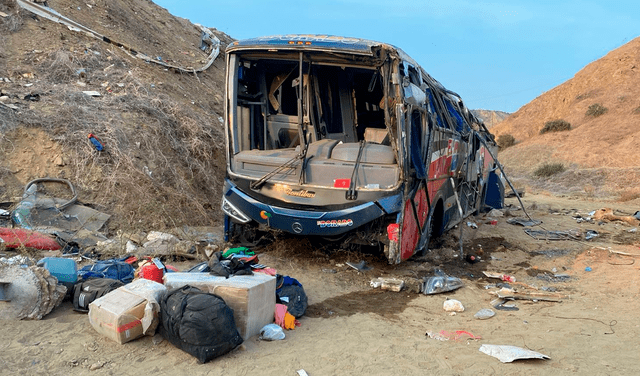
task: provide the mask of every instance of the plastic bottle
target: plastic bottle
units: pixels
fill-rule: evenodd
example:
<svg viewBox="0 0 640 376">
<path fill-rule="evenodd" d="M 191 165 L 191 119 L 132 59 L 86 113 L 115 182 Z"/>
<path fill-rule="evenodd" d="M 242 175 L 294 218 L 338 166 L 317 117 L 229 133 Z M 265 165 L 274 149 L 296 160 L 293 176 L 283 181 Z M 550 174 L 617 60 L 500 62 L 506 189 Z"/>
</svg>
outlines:
<svg viewBox="0 0 640 376">
<path fill-rule="evenodd" d="M 104 145 L 94 134 L 90 133 L 88 134 L 88 138 L 92 144 L 93 144 L 97 151 L 103 151 L 104 149 Z"/>
<path fill-rule="evenodd" d="M 32 183 L 25 192 L 21 201 L 14 210 L 12 214 L 12 219 L 15 224 L 20 227 L 26 229 L 32 229 L 30 222 L 31 213 L 35 206 L 36 199 L 37 185 Z"/>
</svg>

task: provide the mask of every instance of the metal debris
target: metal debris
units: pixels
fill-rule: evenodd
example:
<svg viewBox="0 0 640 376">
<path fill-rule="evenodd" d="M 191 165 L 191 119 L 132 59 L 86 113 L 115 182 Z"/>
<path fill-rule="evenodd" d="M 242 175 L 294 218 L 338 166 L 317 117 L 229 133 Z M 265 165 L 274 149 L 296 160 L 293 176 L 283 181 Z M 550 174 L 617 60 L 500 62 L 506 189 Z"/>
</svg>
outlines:
<svg viewBox="0 0 640 376">
<path fill-rule="evenodd" d="M 505 363 L 512 362 L 519 359 L 541 359 L 550 360 L 549 356 L 531 350 L 509 345 L 498 345 L 484 344 L 480 347 L 479 351 L 496 358 Z"/>
<path fill-rule="evenodd" d="M 4 302 L 0 309 L 0 318 L 7 319 L 41 319 L 61 303 L 68 289 L 63 285 L 58 285 L 58 280 L 54 277 L 50 275 L 49 271 L 44 268 L 35 266 L 25 267 L 17 265 L 0 264 L 0 274 L 4 283 L 4 296 L 5 300 L 10 300 Z"/>
<path fill-rule="evenodd" d="M 516 225 L 520 225 L 524 227 L 529 227 L 538 225 L 542 223 L 542 221 L 520 217 L 517 217 L 513 218 L 508 218 L 506 222 L 510 224 Z"/>
</svg>

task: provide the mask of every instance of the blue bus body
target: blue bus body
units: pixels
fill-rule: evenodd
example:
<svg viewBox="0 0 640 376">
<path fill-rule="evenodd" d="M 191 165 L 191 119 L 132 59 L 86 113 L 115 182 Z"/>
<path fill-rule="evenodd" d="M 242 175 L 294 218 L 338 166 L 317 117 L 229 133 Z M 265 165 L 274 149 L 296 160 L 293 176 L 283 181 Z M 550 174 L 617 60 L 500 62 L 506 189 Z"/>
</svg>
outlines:
<svg viewBox="0 0 640 376">
<path fill-rule="evenodd" d="M 237 41 L 228 46 L 225 111 L 227 170 L 222 202 L 227 236 L 233 240 L 260 231 L 279 231 L 304 236 L 315 236 L 359 244 L 381 244 L 390 263 L 396 263 L 426 249 L 429 240 L 485 207 L 485 197 L 490 197 L 492 206 L 501 206 L 504 194 L 493 157 L 498 146 L 484 124 L 470 113 L 458 95 L 446 89 L 401 50 L 388 44 L 354 38 L 320 35 L 280 35 Z"/>
</svg>

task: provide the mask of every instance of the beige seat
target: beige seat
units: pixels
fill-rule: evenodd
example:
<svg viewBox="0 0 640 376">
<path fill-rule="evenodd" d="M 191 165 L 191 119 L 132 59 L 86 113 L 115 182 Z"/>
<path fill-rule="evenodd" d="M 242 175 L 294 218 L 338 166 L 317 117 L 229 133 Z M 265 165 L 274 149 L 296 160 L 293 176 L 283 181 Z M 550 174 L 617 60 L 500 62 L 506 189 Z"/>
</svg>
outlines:
<svg viewBox="0 0 640 376">
<path fill-rule="evenodd" d="M 388 144 L 388 134 L 386 129 L 376 128 L 366 128 L 364 135 L 365 141 L 380 144 Z"/>
</svg>

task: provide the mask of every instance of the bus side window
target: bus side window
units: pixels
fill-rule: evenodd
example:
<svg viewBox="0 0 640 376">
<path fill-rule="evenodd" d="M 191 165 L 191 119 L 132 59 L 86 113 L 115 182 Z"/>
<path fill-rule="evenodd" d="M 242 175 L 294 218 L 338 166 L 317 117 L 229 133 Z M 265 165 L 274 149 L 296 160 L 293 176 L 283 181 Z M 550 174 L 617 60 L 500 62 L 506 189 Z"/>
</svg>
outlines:
<svg viewBox="0 0 640 376">
<path fill-rule="evenodd" d="M 429 88 L 426 91 L 428 99 L 428 105 L 430 110 L 434 115 L 435 119 L 435 123 L 438 127 L 443 128 L 448 128 L 445 121 L 442 118 L 441 114 L 437 111 L 437 107 L 435 105 L 435 100 L 432 92 Z"/>
</svg>

